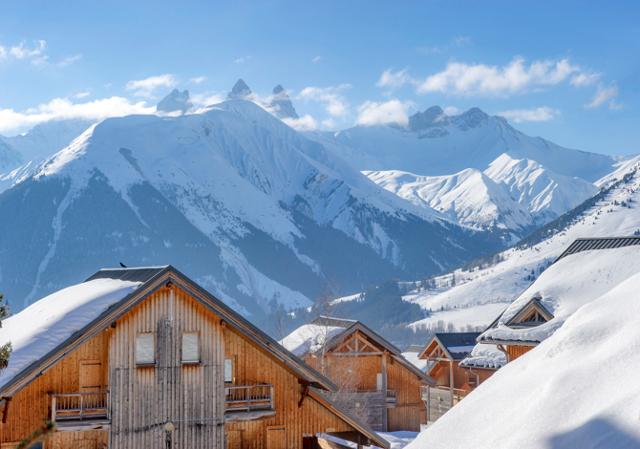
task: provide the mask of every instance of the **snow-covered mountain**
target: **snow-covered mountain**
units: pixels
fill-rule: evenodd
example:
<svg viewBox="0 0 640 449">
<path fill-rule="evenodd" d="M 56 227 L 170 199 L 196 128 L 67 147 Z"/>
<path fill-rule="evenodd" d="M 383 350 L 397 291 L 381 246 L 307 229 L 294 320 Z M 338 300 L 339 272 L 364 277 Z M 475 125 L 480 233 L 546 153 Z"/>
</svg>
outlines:
<svg viewBox="0 0 640 449">
<path fill-rule="evenodd" d="M 504 153 L 516 160 L 525 159 L 535 161 L 548 169 L 565 176 L 576 177 L 592 182 L 612 171 L 617 161 L 614 157 L 565 148 L 539 137 L 530 137 L 512 127 L 504 118 L 487 114 L 476 107 L 458 115 L 448 115 L 440 108 L 436 106 L 410 117 L 408 129 L 397 125 L 359 126 L 334 133 L 310 133 L 311 137 L 323 142 L 351 163 L 359 170 L 377 171 L 382 170 L 400 170 L 424 176 L 436 176 L 456 173 L 468 168 L 473 168 L 483 171 L 495 160 Z"/>
<path fill-rule="evenodd" d="M 509 234 L 522 235 L 533 226 L 534 220 L 524 204 L 520 203 L 513 198 L 505 184 L 496 182 L 477 169 L 466 169 L 456 174 L 443 176 L 419 176 L 411 173 L 394 170 L 388 171 L 368 171 L 362 172 L 380 186 L 417 205 L 438 210 L 455 222 L 478 229 L 486 229 Z"/>
<path fill-rule="evenodd" d="M 74 142 L 47 161 L 37 172 L 0 195 L 0 283 L 14 310 L 44 294 L 67 284 L 101 266 L 173 263 L 245 313 L 257 315 L 278 304 L 288 307 L 308 305 L 325 291 L 348 292 L 392 277 L 417 278 L 455 266 L 499 245 L 495 237 L 452 224 L 435 211 L 418 207 L 380 188 L 321 145 L 302 136 L 257 105 L 245 100 L 230 100 L 201 113 L 176 116 L 132 116 L 106 120 L 88 129 Z"/>
<path fill-rule="evenodd" d="M 0 137 L 0 173 L 4 170 L 9 170 L 18 166 L 22 162 L 22 158 L 20 154 L 10 145 L 6 142 Z"/>
<path fill-rule="evenodd" d="M 272 96 L 269 103 L 268 108 L 271 111 L 278 117 L 282 119 L 288 118 L 289 119 L 298 119 L 299 117 L 295 109 L 287 92 L 280 84 L 274 87 L 272 92 Z"/>
<path fill-rule="evenodd" d="M 193 107 L 188 90 L 180 91 L 178 89 L 174 89 L 157 104 L 157 111 L 167 113 L 185 113 Z"/>
</svg>

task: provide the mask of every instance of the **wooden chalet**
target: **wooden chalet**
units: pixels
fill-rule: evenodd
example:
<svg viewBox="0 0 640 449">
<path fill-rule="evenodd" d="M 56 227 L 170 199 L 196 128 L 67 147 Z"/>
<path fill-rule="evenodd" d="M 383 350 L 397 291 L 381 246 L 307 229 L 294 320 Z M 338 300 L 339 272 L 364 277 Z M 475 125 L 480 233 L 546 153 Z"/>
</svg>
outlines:
<svg viewBox="0 0 640 449">
<path fill-rule="evenodd" d="M 556 298 L 551 300 L 545 306 L 545 299 L 539 292 L 527 297 L 528 289 L 492 323 L 478 338 L 479 343 L 486 346 L 493 345 L 506 356 L 506 363 L 510 362 L 525 354 L 540 343 L 550 332 L 537 333 L 536 329 L 551 325 L 551 321 L 563 320 L 567 317 L 556 317 L 554 314 L 562 301 Z M 587 251 L 604 251 L 636 246 L 640 246 L 640 236 L 625 237 L 579 238 L 569 245 L 547 270 L 552 269 L 560 261 L 568 257 Z M 635 273 L 634 265 L 637 258 L 629 261 L 631 272 Z M 615 267 L 609 277 L 617 277 L 616 271 L 621 271 Z M 602 267 L 598 267 L 594 276 L 598 276 L 600 271 Z M 593 260 L 598 256 L 589 256 Z M 549 306 L 557 307 L 550 310 Z M 530 289 L 536 285 L 535 281 Z M 565 305 L 564 309 L 569 308 Z"/>
<path fill-rule="evenodd" d="M 5 321 L 0 336 L 13 339 L 14 350 L 7 369 L 0 373 L 0 448 L 14 448 L 50 419 L 56 424 L 55 432 L 48 434 L 39 447 L 53 448 L 174 449 L 226 448 L 241 449 L 305 449 L 334 446 L 332 439 L 349 440 L 358 445 L 374 445 L 388 449 L 388 443 L 331 398 L 336 385 L 171 266 L 152 268 L 108 269 L 99 271 L 82 283 L 54 293 Z"/>
<path fill-rule="evenodd" d="M 419 359 L 426 360 L 427 364 L 426 372 L 435 381 L 435 385 L 422 387 L 423 400 L 427 405 L 427 421 L 431 422 L 436 420 L 458 402 L 478 384 L 479 380 L 477 376 L 470 373 L 468 369 L 460 366 L 460 362 L 468 356 L 476 344 L 476 340 L 481 333 L 475 332 L 464 332 L 460 333 L 436 333 L 418 355 Z"/>
<path fill-rule="evenodd" d="M 303 326 L 284 339 L 283 344 L 299 355 L 311 366 L 330 378 L 339 387 L 333 398 L 376 430 L 385 431 L 412 430 L 419 431 L 422 424 L 426 424 L 426 408 L 421 396 L 421 388 L 433 382 L 426 374 L 404 358 L 400 350 L 361 322 L 322 316 Z"/>
</svg>

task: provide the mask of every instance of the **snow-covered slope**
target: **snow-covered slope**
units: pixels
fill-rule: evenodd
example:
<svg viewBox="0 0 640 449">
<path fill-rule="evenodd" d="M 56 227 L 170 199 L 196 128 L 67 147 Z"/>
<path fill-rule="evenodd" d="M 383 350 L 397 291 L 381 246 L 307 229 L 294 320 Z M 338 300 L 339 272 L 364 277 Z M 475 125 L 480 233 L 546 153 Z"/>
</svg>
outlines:
<svg viewBox="0 0 640 449">
<path fill-rule="evenodd" d="M 484 170 L 504 152 L 515 160 L 526 159 L 535 161 L 550 170 L 569 177 L 577 177 L 592 182 L 612 171 L 617 159 L 610 156 L 568 149 L 541 138 L 528 136 L 513 128 L 504 118 L 488 115 L 476 107 L 458 115 L 449 116 L 436 106 L 410 118 L 408 129 L 397 126 L 359 126 L 335 133 L 311 133 L 311 137 L 323 142 L 350 162 L 359 170 L 400 170 L 427 176 L 452 174 L 468 168 Z"/>
<path fill-rule="evenodd" d="M 453 175 L 441 176 L 419 176 L 411 173 L 394 170 L 388 171 L 368 171 L 364 172 L 372 181 L 401 197 L 417 205 L 436 209 L 446 215 L 455 222 L 478 229 L 489 229 L 499 231 L 512 231 L 520 235 L 532 226 L 533 220 L 528 210 L 513 198 L 504 184 L 494 182 L 490 177 L 475 169 L 466 169 Z"/>
<path fill-rule="evenodd" d="M 346 293 L 393 276 L 414 278 L 455 266 L 499 244 L 492 236 L 461 228 L 443 219 L 438 212 L 415 206 L 382 189 L 317 143 L 310 141 L 255 104 L 239 99 L 219 104 L 204 113 L 173 117 L 133 116 L 106 120 L 88 130 L 43 165 L 38 172 L 0 195 L 0 282 L 15 310 L 39 296 L 70 283 L 104 265 L 124 264 L 141 265 L 172 263 L 245 313 L 259 314 L 277 304 L 289 307 L 309 305 L 330 283 L 334 291 Z"/>
<path fill-rule="evenodd" d="M 3 171 L 7 171 L 14 168 L 20 164 L 22 160 L 21 156 L 10 144 L 5 141 L 0 136 L 0 174 Z"/>
<path fill-rule="evenodd" d="M 461 269 L 414 284 L 407 283 L 407 288 L 411 290 L 404 299 L 418 304 L 432 313 L 429 317 L 416 322 L 412 325 L 432 327 L 439 323 L 446 326 L 449 322 L 458 327 L 471 317 L 475 322 L 482 321 L 487 325 L 541 274 L 561 253 L 574 240 L 581 237 L 602 237 L 631 235 L 640 231 L 640 173 L 632 166 L 631 171 L 591 199 L 537 231 L 517 246 Z"/>
<path fill-rule="evenodd" d="M 570 210 L 597 193 L 598 189 L 594 184 L 577 177 L 569 177 L 555 173 L 535 161 L 528 159 L 515 159 L 507 154 L 502 154 L 490 164 L 484 173 L 494 181 L 507 186 L 512 196 L 529 211 L 537 224 L 544 224 Z"/>
<path fill-rule="evenodd" d="M 640 327 L 637 322 L 640 310 L 637 294 L 640 284 L 640 273 L 618 279 L 607 291 L 599 291 L 593 300 L 579 308 L 554 335 L 523 356 L 505 366 L 421 434 L 407 449 L 484 449 L 507 448 L 532 449 L 634 449 L 640 447 L 640 428 L 638 424 L 638 399 L 640 391 L 636 378 L 640 362 Z M 602 279 L 589 271 L 581 280 L 576 272 L 566 281 L 574 285 L 596 286 Z M 614 263 L 620 271 L 625 271 L 628 258 L 618 258 Z M 560 285 L 563 279 L 555 279 Z"/>
<path fill-rule="evenodd" d="M 174 89 L 157 104 L 157 111 L 164 113 L 185 113 L 193 107 L 188 90 L 180 91 L 178 89 Z"/>
</svg>

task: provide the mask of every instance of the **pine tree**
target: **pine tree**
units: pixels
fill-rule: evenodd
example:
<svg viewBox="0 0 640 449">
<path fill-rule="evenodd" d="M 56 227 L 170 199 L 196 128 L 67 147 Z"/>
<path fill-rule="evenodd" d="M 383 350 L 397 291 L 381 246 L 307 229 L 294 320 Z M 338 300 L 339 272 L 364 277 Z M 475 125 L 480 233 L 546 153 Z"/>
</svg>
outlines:
<svg viewBox="0 0 640 449">
<path fill-rule="evenodd" d="M 11 343 L 9 342 L 0 347 L 0 370 L 1 370 L 7 367 L 11 350 Z M 3 296 L 0 292 L 0 328 L 2 325 L 2 320 L 8 316 L 8 307 L 4 301 Z"/>
</svg>

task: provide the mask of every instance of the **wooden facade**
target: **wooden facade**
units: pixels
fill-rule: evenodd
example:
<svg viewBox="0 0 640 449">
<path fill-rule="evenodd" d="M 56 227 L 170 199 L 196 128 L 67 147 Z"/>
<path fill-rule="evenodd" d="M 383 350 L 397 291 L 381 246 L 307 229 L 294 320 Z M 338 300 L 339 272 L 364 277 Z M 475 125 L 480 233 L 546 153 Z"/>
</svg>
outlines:
<svg viewBox="0 0 640 449">
<path fill-rule="evenodd" d="M 56 432 L 49 434 L 43 444 L 45 448 L 86 449 L 116 448 L 120 449 L 165 448 L 304 449 L 317 446 L 320 434 L 348 435 L 358 443 L 389 447 L 386 442 L 323 394 L 320 389 L 334 389 L 332 383 L 289 353 L 170 266 L 139 288 L 136 293 L 94 321 L 71 341 L 62 342 L 56 351 L 29 372 L 21 373 L 9 387 L 3 387 L 0 429 L 0 448 L 13 448 L 51 418 L 56 421 Z M 152 363 L 141 363 L 137 353 L 137 337 L 148 334 L 154 342 Z M 199 360 L 184 360 L 185 345 L 182 337 L 197 334 Z"/>
<path fill-rule="evenodd" d="M 355 322 L 352 326 L 339 335 L 322 350 L 302 356 L 306 362 L 317 370 L 326 375 L 339 387 L 334 399 L 339 401 L 354 414 L 377 430 L 386 431 L 408 430 L 419 431 L 421 424 L 427 423 L 425 405 L 421 398 L 421 388 L 429 384 L 429 378 L 403 358 L 399 351 L 361 323 Z"/>
</svg>

